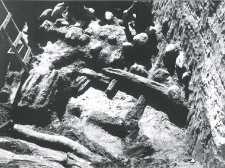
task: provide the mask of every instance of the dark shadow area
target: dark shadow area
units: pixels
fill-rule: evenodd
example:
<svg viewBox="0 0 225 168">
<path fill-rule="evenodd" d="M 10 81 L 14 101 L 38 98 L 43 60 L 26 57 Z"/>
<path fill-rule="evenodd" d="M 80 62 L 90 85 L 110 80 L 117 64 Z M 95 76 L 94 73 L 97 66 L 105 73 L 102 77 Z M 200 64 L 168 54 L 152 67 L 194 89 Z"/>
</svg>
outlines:
<svg viewBox="0 0 225 168">
<path fill-rule="evenodd" d="M 122 19 L 123 13 L 123 11 L 127 9 L 131 6 L 132 2 L 133 1 L 103 1 L 99 2 L 91 1 L 84 1 L 83 3 L 86 7 L 90 7 L 94 9 L 95 9 L 95 13 L 96 17 L 100 19 L 101 21 L 104 17 L 104 15 L 106 11 L 109 11 L 113 13 L 116 18 Z"/>
<path fill-rule="evenodd" d="M 166 37 L 169 30 L 169 28 L 168 21 L 166 21 L 163 23 L 162 32 L 164 36 L 165 37 Z"/>
<path fill-rule="evenodd" d="M 179 50 L 174 50 L 176 51 L 171 51 L 167 52 L 163 58 L 163 62 L 168 71 L 171 75 L 172 76 L 174 75 L 175 71 L 175 67 L 176 59 L 179 53 Z"/>
<path fill-rule="evenodd" d="M 43 127 L 51 123 L 51 119 L 50 121 L 51 116 L 50 112 L 46 109 L 45 108 L 41 109 L 32 109 L 25 107 L 15 107 L 10 111 L 10 115 L 12 119 L 15 123 L 23 124 L 26 125 L 26 124 L 39 126 Z"/>
</svg>

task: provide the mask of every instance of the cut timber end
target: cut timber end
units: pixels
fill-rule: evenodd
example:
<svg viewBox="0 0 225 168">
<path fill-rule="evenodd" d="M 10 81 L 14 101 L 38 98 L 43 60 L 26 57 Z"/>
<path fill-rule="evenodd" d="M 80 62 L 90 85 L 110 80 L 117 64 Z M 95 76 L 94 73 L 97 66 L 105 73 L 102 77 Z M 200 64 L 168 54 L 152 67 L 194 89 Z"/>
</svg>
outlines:
<svg viewBox="0 0 225 168">
<path fill-rule="evenodd" d="M 118 82 L 116 79 L 113 79 L 108 86 L 105 92 L 106 93 L 108 98 L 113 98 L 115 95 L 117 91 L 116 87 Z"/>
</svg>

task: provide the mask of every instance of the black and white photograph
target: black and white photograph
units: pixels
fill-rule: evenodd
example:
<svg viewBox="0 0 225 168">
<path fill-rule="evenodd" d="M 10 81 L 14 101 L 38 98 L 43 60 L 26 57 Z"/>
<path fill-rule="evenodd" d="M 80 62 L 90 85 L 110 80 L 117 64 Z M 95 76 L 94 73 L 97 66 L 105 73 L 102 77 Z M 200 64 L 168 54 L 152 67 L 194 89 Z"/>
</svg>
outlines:
<svg viewBox="0 0 225 168">
<path fill-rule="evenodd" d="M 0 0 L 0 168 L 225 168 L 225 0 L 114 0 L 64 0 Z"/>
</svg>

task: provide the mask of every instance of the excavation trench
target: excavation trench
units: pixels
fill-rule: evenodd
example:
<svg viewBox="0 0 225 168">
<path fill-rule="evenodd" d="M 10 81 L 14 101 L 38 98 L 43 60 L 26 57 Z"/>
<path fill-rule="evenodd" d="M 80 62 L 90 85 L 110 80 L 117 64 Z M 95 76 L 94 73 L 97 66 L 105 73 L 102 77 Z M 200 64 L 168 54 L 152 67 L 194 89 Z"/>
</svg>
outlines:
<svg viewBox="0 0 225 168">
<path fill-rule="evenodd" d="M 202 167 L 197 161 L 192 162 L 192 156 L 188 153 L 187 130 L 187 117 L 189 112 L 188 101 L 190 74 L 186 64 L 180 72 L 178 68 L 181 59 L 179 47 L 174 49 L 174 44 L 167 44 L 169 37 L 174 36 L 178 33 L 171 30 L 171 24 L 169 19 L 160 22 L 153 15 L 160 6 L 157 2 L 112 2 L 108 3 L 100 2 L 69 2 L 61 3 L 49 2 L 44 13 L 40 13 L 37 25 L 39 38 L 38 42 L 42 49 L 43 53 L 35 53 L 30 62 L 29 76 L 20 83 L 21 75 L 13 72 L 9 72 L 4 90 L 8 91 L 9 100 L 14 104 L 12 108 L 8 109 L 9 114 L 2 118 L 2 123 L 12 118 L 12 121 L 0 127 L 1 134 L 13 138 L 9 140 L 3 136 L 3 142 L 13 141 L 14 145 L 7 156 L 24 157 L 23 153 L 13 153 L 12 149 L 20 151 L 21 143 L 30 143 L 25 151 L 34 157 L 32 163 L 41 164 L 34 159 L 41 157 L 34 150 L 33 143 L 37 149 L 55 153 L 66 158 L 53 161 L 60 167 L 111 167 L 158 167 L 162 166 L 173 167 Z M 49 158 L 45 154 L 43 158 L 48 166 Z M 38 9 L 43 12 L 42 2 Z M 123 12 L 128 9 L 127 19 Z M 7 148 L 3 148 L 0 143 L 0 148 L 7 152 Z M 101 4 L 105 4 L 105 9 L 101 8 Z M 23 6 L 26 2 L 19 4 Z M 64 9 L 64 5 L 69 7 Z"/>
</svg>

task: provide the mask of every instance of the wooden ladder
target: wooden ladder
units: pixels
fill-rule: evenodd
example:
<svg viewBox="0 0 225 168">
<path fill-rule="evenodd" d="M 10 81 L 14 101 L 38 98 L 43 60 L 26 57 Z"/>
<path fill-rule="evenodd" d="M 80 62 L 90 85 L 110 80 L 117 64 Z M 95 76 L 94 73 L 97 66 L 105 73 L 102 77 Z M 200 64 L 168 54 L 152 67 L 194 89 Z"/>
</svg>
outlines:
<svg viewBox="0 0 225 168">
<path fill-rule="evenodd" d="M 26 42 L 23 37 L 23 33 L 19 30 L 13 19 L 11 14 L 6 7 L 2 0 L 0 2 L 0 6 L 4 8 L 1 9 L 4 9 L 6 11 L 7 15 L 5 19 L 1 25 L 0 28 L 0 35 L 7 41 L 11 48 L 9 49 L 7 53 L 15 55 L 18 61 L 24 69 L 27 74 L 29 74 L 29 71 L 25 63 L 29 56 L 33 57 L 33 55 L 31 51 L 31 49 Z M 13 41 L 10 37 L 7 31 L 6 30 L 7 25 L 9 24 L 10 20 L 12 21 L 13 25 L 16 29 L 18 33 L 18 34 L 15 40 Z M 27 49 L 23 58 L 23 60 L 21 56 L 21 51 L 24 47 Z"/>
</svg>

